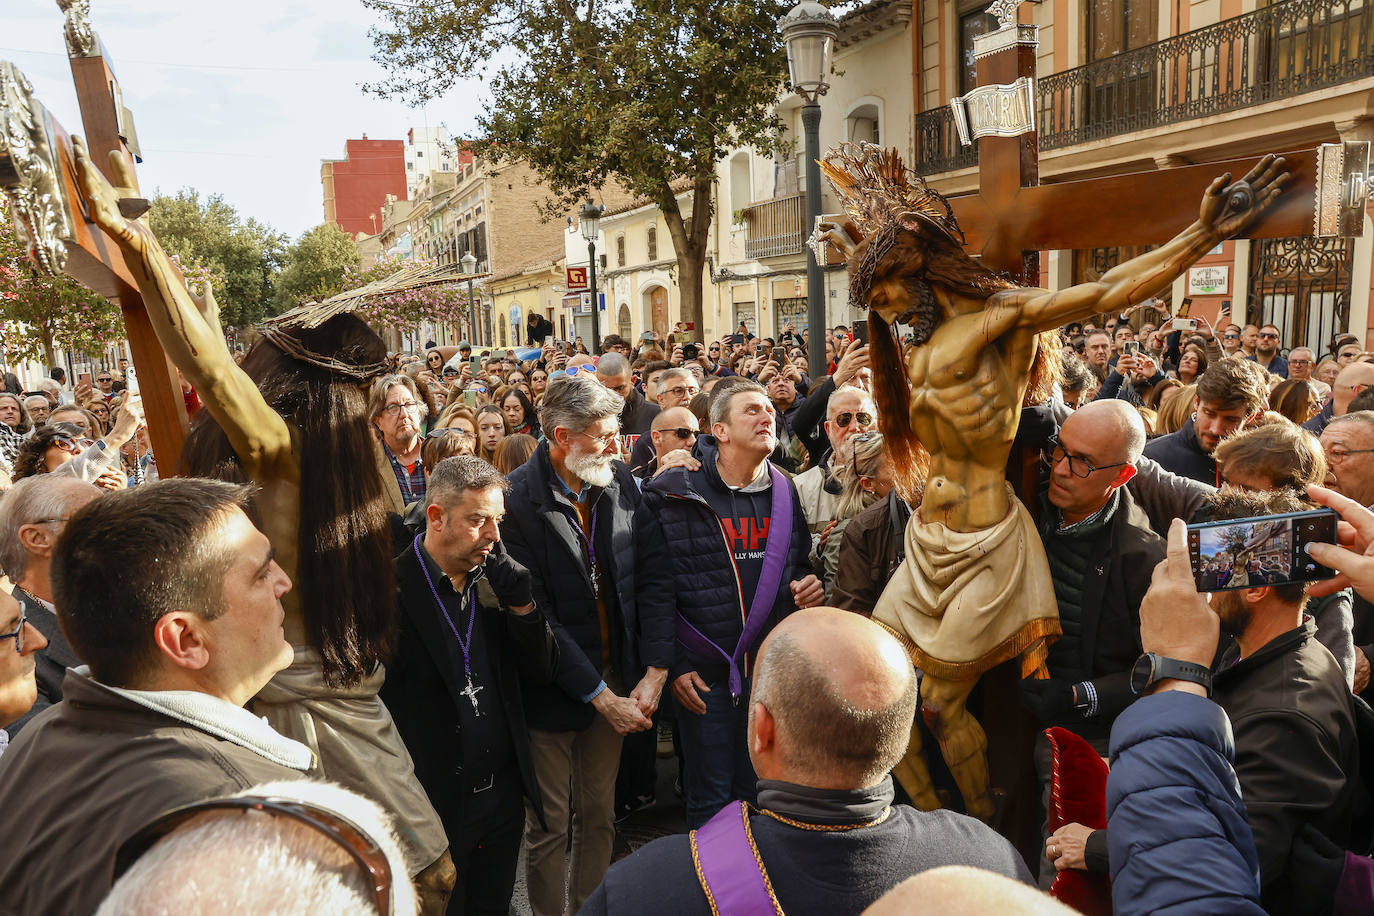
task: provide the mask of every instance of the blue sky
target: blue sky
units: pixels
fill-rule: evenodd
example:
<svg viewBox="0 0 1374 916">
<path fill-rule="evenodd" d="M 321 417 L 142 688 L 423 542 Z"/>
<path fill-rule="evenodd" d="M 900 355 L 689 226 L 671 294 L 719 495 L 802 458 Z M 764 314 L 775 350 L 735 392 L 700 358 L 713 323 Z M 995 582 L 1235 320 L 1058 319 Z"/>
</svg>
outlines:
<svg viewBox="0 0 1374 916">
<path fill-rule="evenodd" d="M 372 59 L 368 30 L 376 16 L 353 0 L 92 0 L 92 21 L 111 56 L 127 105 L 133 112 L 144 159 L 138 173 L 144 193 L 192 187 L 204 194 L 219 193 L 244 216 L 253 216 L 294 237 L 323 220 L 319 161 L 342 157 L 346 138 L 403 139 L 407 127 L 446 124 L 451 134 L 467 135 L 474 127 L 480 90 L 471 88 L 419 109 L 365 95 L 360 86 L 383 75 Z M 0 21 L 0 59 L 13 62 L 33 81 L 38 97 L 70 132 L 78 133 L 80 120 L 62 36 L 63 17 L 54 0 L 4 0 Z"/>
</svg>

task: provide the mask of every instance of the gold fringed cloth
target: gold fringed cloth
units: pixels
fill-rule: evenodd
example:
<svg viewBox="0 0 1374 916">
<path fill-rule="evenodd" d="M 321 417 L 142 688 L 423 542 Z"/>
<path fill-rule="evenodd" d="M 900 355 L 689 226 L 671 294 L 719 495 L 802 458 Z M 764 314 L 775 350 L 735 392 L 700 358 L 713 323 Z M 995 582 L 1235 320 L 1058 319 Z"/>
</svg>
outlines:
<svg viewBox="0 0 1374 916">
<path fill-rule="evenodd" d="M 955 532 L 941 523 L 922 523 L 918 513 L 912 516 L 905 533 L 905 558 L 875 606 L 873 619 L 892 632 L 904 645 L 916 666 L 936 677 L 949 680 L 971 680 L 1004 661 L 1021 656 L 1022 677 L 1043 677 L 1049 645 L 1061 632 L 1052 580 L 1039 535 L 1029 514 L 1008 486 L 1010 510 L 1005 519 L 991 528 L 974 532 Z"/>
<path fill-rule="evenodd" d="M 391 715 L 377 695 L 385 677 L 382 669 L 352 687 L 331 687 L 324 682 L 321 656 L 314 648 L 296 647 L 293 664 L 276 675 L 253 699 L 252 710 L 265 718 L 278 733 L 310 746 L 320 763 L 320 778 L 339 783 L 377 802 L 392 818 L 412 877 L 434 863 L 449 846 L 438 816 L 415 775 L 411 757 L 395 727 Z"/>
</svg>

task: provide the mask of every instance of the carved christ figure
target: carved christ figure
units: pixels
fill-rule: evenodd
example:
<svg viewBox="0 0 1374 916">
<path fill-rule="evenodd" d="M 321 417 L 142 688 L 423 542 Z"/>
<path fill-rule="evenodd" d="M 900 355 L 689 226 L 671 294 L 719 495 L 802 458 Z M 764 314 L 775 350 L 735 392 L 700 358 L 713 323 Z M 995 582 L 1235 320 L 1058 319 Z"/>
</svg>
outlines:
<svg viewBox="0 0 1374 916">
<path fill-rule="evenodd" d="M 1024 676 L 1042 676 L 1049 644 L 1060 632 L 1050 573 L 1034 524 L 1004 477 L 1027 385 L 1038 364 L 1038 335 L 1098 312 L 1116 313 L 1159 294 L 1216 244 L 1247 229 L 1276 198 L 1286 177 L 1282 159 L 1267 155 L 1243 180 L 1228 188 L 1229 174 L 1217 178 L 1203 195 L 1199 219 L 1165 245 L 1111 269 L 1099 280 L 1056 291 L 1022 287 L 980 265 L 963 251 L 963 237 L 947 201 L 907 170 L 896 151 L 845 143 L 821 164 L 849 218 L 822 228 L 820 236 L 847 253 L 852 304 L 869 313 L 880 419 L 904 491 L 921 497 L 906 532 L 906 558 L 881 596 L 872 618 L 898 636 L 923 674 L 922 708 L 971 814 L 987 819 L 991 813 L 983 729 L 964 706 L 981 673 L 1019 655 Z M 920 732 L 913 728 L 910 750 L 895 773 L 920 808 L 940 807 L 921 754 Z M 905 348 L 890 328 L 899 323 L 913 325 L 913 342 Z"/>
<path fill-rule="evenodd" d="M 250 482 L 256 486 L 256 520 L 273 545 L 276 560 L 293 580 L 294 588 L 283 597 L 285 637 L 296 647 L 295 661 L 256 696 L 251 706 L 280 732 L 310 746 L 320 761 L 320 774 L 372 798 L 392 813 L 425 913 L 442 912 L 455 877 L 441 823 L 415 777 L 411 759 L 377 693 L 395 628 L 395 592 L 386 482 L 378 468 L 375 441 L 366 417 L 366 386 L 387 370 L 385 342 L 355 315 L 337 315 L 316 328 L 271 326 L 238 366 L 228 350 L 210 289 L 196 299 L 144 220 L 124 217 L 119 201 L 133 195 L 130 165 L 121 152 L 110 153 L 114 188 L 95 167 L 80 139 L 73 139 L 78 182 L 95 221 L 114 239 L 142 294 L 149 318 L 163 349 L 197 391 L 207 410 L 193 426 L 180 462 L 189 473 Z"/>
</svg>

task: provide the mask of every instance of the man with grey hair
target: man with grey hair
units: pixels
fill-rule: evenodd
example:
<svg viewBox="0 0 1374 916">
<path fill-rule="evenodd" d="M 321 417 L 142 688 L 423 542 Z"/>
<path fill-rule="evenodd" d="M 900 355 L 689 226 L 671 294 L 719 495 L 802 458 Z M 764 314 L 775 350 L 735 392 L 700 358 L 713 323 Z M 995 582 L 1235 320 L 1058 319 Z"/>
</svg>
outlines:
<svg viewBox="0 0 1374 916">
<path fill-rule="evenodd" d="M 631 455 L 638 440 L 649 433 L 653 419 L 659 412 L 660 408 L 649 400 L 634 386 L 630 366 L 619 352 L 607 352 L 600 357 L 596 367 L 596 379 L 625 401 L 619 416 L 623 455 Z"/>
<path fill-rule="evenodd" d="M 35 427 L 41 426 L 48 422 L 53 406 L 45 394 L 34 394 L 25 398 L 24 405 L 32 420 Z"/>
<path fill-rule="evenodd" d="M 658 376 L 655 391 L 655 397 L 660 408 L 664 410 L 679 406 L 687 406 L 700 390 L 700 384 L 696 377 L 685 368 L 675 367 L 665 370 Z"/>
<path fill-rule="evenodd" d="M 823 457 L 817 456 L 808 470 L 797 476 L 794 480 L 806 517 L 808 527 L 816 539 L 836 518 L 841 486 L 835 474 L 835 462 L 849 459 L 848 444 L 852 437 L 877 430 L 878 420 L 877 407 L 871 394 L 858 388 L 845 386 L 836 389 L 828 399 L 823 427 L 829 443 L 828 453 Z"/>
<path fill-rule="evenodd" d="M 1328 475 L 1325 485 L 1366 507 L 1374 506 L 1374 411 L 1346 411 L 1332 418 L 1320 435 L 1320 440 L 1327 463 Z M 1374 602 L 1356 593 L 1353 604 L 1355 656 L 1355 692 L 1367 699 L 1374 699 L 1374 690 L 1369 689 L 1371 662 L 1374 658 Z"/>
<path fill-rule="evenodd" d="M 730 800 L 754 800 L 756 778 L 744 739 L 748 707 L 738 701 L 747 694 L 755 653 L 762 639 L 789 613 L 822 603 L 824 590 L 806 560 L 812 543 L 795 487 L 768 459 L 776 444 L 775 409 L 763 386 L 736 376 L 717 384 L 710 406 L 711 435 L 698 439 L 696 468 L 674 467 L 645 484 L 645 513 L 673 550 L 658 573 L 661 584 L 665 570 L 671 578 L 663 589 L 676 602 L 678 649 L 671 688 L 680 708 L 677 724 L 684 752 L 683 785 L 689 826 L 698 827 Z"/>
<path fill-rule="evenodd" d="M 369 409 L 369 419 L 375 426 L 382 443 L 383 452 L 398 484 L 403 502 L 407 507 L 425 499 L 426 483 L 421 457 L 423 423 L 428 413 L 427 405 L 411 377 L 401 374 L 384 376 L 373 385 Z"/>
<path fill-rule="evenodd" d="M 1288 370 L 1288 379 L 1293 380 L 1308 380 L 1312 378 L 1312 373 L 1316 363 L 1316 356 L 1313 350 L 1304 346 L 1292 348 L 1287 358 Z"/>
<path fill-rule="evenodd" d="M 650 729 L 674 655 L 673 599 L 661 581 L 667 553 L 656 527 L 645 524 L 640 492 L 628 468 L 616 459 L 622 399 L 595 380 L 581 375 L 551 380 L 539 411 L 544 440 L 528 461 L 511 474 L 500 534 L 512 557 L 530 570 L 533 601 L 547 617 L 559 645 L 559 665 L 552 686 L 525 685 L 525 707 L 544 819 L 530 806 L 527 811 L 528 887 L 535 916 L 576 912 L 603 877 L 612 855 L 615 782 L 623 735 Z M 567 853 L 569 828 L 572 833 L 571 862 Z"/>
<path fill-rule="evenodd" d="M 136 913 L 177 912 L 291 913 L 300 916 L 328 916 L 390 913 L 394 916 L 415 916 L 419 905 L 397 837 L 385 812 L 373 801 L 335 784 L 305 780 L 266 782 L 237 793 L 178 808 L 159 817 L 123 845 L 116 863 L 116 883 L 97 911 L 97 916 L 125 916 Z M 348 834 L 356 833 L 366 845 L 357 851 Z M 188 863 L 210 863 L 214 867 L 188 867 Z M 377 851 L 375 857 L 367 854 L 368 845 Z"/>
<path fill-rule="evenodd" d="M 438 462 L 430 473 L 425 505 L 426 527 L 396 560 L 400 612 L 398 640 L 381 694 L 414 761 L 416 774 L 443 823 L 458 876 L 449 909 L 456 912 L 505 914 L 509 909 L 525 822 L 525 799 L 539 816 L 540 796 L 522 703 L 521 680 L 532 686 L 551 685 L 559 654 L 550 626 L 533 601 L 530 572 L 509 556 L 499 538 L 507 482 L 493 466 L 474 456 L 456 456 Z"/>
<path fill-rule="evenodd" d="M 19 480 L 0 500 L 0 567 L 14 585 L 13 594 L 20 604 L 25 618 L 47 639 L 47 646 L 34 654 L 38 695 L 32 710 L 8 729 L 12 737 L 34 716 L 62 700 L 62 684 L 68 670 L 81 664 L 59 626 L 50 573 L 55 543 L 67 525 L 67 519 L 102 492 L 93 485 L 66 475 L 43 474 Z"/>
<path fill-rule="evenodd" d="M 1022 697 L 1043 727 L 1063 726 L 1088 741 L 1099 754 L 1106 755 L 1112 722 L 1136 698 L 1130 686 L 1130 672 L 1141 651 L 1139 610 L 1155 567 L 1165 556 L 1165 545 L 1124 484 L 1134 478 L 1146 437 L 1143 422 L 1135 409 L 1121 400 L 1111 399 L 1089 402 L 1068 417 L 1046 451 L 1048 487 L 1043 494 L 1040 530 L 1055 592 L 1062 634 L 1050 648 L 1046 663 L 1050 678 L 1023 680 Z M 1050 779 L 1050 748 L 1043 735 L 1037 738 L 1036 764 L 1045 789 Z M 1054 868 L 1045 861 L 1041 866 L 1042 882 L 1053 878 Z M 1106 861 L 1105 843 L 1088 851 Z"/>
<path fill-rule="evenodd" d="M 970 865 L 1028 884 L 1030 876 L 1014 847 L 990 828 L 968 816 L 941 809 L 924 813 L 908 805 L 894 805 L 890 771 L 906 750 L 917 703 L 917 678 L 900 643 L 881 627 L 854 613 L 819 607 L 798 612 L 781 622 L 760 648 L 751 696 L 741 706 L 747 710 L 747 747 L 758 775 L 758 806 L 727 805 L 701 829 L 655 840 L 612 868 L 583 914 L 692 914 L 762 912 L 856 913 L 912 874 L 948 865 Z M 741 887 L 758 887 L 757 895 L 742 892 Z"/>
</svg>

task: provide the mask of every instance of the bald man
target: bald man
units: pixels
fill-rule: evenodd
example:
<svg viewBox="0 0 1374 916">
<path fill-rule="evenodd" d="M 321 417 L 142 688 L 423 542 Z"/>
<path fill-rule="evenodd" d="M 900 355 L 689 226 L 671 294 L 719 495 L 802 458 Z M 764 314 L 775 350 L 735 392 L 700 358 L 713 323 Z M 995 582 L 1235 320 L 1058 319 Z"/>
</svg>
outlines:
<svg viewBox="0 0 1374 916">
<path fill-rule="evenodd" d="M 1360 392 L 1374 385 L 1374 363 L 1354 362 L 1342 368 L 1333 383 L 1330 399 L 1320 412 L 1303 424 L 1303 427 L 1316 435 L 1320 436 L 1333 417 L 1343 416 L 1348 410 L 1351 402 Z"/>
<path fill-rule="evenodd" d="M 812 608 L 787 616 L 761 645 L 754 679 L 748 728 L 749 751 L 758 777 L 758 809 L 732 802 L 699 831 L 655 840 L 615 866 L 581 911 L 585 914 L 697 914 L 775 911 L 771 901 L 742 895 L 737 885 L 760 887 L 764 871 L 782 912 L 856 914 L 912 874 L 946 865 L 963 864 L 1029 883 L 1030 873 L 1009 843 L 981 822 L 944 809 L 924 813 L 905 805 L 894 806 L 890 770 L 905 752 L 917 702 L 917 680 L 904 650 L 890 634 L 861 616 L 831 608 Z"/>
<path fill-rule="evenodd" d="M 1022 697 L 1043 728 L 1062 726 L 1086 739 L 1100 755 L 1106 755 L 1112 722 L 1135 697 L 1130 687 L 1130 670 L 1141 652 L 1139 608 L 1156 565 L 1165 557 L 1165 545 L 1125 485 L 1133 477 L 1147 436 L 1139 412 L 1122 400 L 1090 402 L 1070 415 L 1047 450 L 1047 487 L 1043 494 L 1040 531 L 1051 573 L 1063 634 L 1050 648 L 1046 663 L 1050 678 L 1022 681 Z M 1043 787 L 1049 787 L 1050 749 L 1042 734 L 1036 741 L 1036 762 Z M 1055 871 L 1048 863 L 1041 868 L 1043 887 Z M 1105 843 L 1088 851 L 1105 861 Z"/>
<path fill-rule="evenodd" d="M 635 476 L 646 479 L 671 466 L 692 466 L 698 464 L 691 454 L 699 431 L 699 423 L 695 415 L 684 405 L 663 410 L 653 418 L 648 436 L 641 437 L 631 454 L 629 464 Z"/>
</svg>

